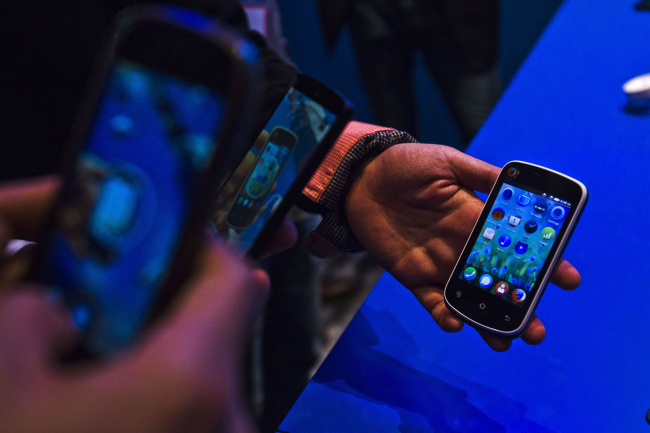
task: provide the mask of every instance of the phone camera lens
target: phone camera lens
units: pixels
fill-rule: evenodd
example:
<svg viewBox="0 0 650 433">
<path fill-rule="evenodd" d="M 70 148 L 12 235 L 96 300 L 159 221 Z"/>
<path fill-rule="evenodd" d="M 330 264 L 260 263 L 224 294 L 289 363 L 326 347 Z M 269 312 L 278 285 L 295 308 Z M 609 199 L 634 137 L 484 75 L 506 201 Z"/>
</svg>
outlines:
<svg viewBox="0 0 650 433">
<path fill-rule="evenodd" d="M 506 175 L 510 178 L 513 179 L 517 177 L 518 176 L 520 172 L 516 167 L 512 166 L 513 167 L 509 167 L 506 171 Z"/>
</svg>

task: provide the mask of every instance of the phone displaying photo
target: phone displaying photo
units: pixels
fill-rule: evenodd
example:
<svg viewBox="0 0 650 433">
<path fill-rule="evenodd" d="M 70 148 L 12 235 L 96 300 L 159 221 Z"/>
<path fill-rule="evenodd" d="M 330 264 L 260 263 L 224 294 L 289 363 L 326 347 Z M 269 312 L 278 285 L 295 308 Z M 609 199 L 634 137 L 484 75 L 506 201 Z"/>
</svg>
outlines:
<svg viewBox="0 0 650 433">
<path fill-rule="evenodd" d="M 218 196 L 216 209 L 213 214 L 212 225 L 213 231 L 251 257 L 256 257 L 266 241 L 286 215 L 304 186 L 352 116 L 352 109 L 340 95 L 314 79 L 300 74 L 279 105 L 231 178 Z"/>
<path fill-rule="evenodd" d="M 82 351 L 90 355 L 104 355 L 123 348 L 132 342 L 144 325 L 162 310 L 182 283 L 202 240 L 203 232 L 195 227 L 208 218 L 217 187 L 225 181 L 233 170 L 228 161 L 240 160 L 242 155 L 233 155 L 233 141 L 244 137 L 239 131 L 248 115 L 245 111 L 246 89 L 253 66 L 238 47 L 247 47 L 243 39 L 222 29 L 205 17 L 179 9 L 156 7 L 139 7 L 127 11 L 117 25 L 117 33 L 94 80 L 72 140 L 73 151 L 69 160 L 62 192 L 52 218 L 52 227 L 44 242 L 33 269 L 33 277 L 59 293 L 70 307 L 74 320 L 84 331 Z M 231 101 L 233 88 L 242 93 L 239 102 Z"/>
<path fill-rule="evenodd" d="M 532 316 L 557 263 L 584 208 L 588 194 L 583 184 L 569 177 L 542 167 L 514 160 L 505 166 L 487 201 L 483 211 L 445 289 L 445 301 L 449 308 L 473 326 L 502 335 L 514 337 L 521 333 Z"/>
<path fill-rule="evenodd" d="M 277 180 L 283 167 L 288 160 L 298 141 L 298 137 L 291 130 L 278 126 L 272 130 L 247 179 L 243 182 L 240 190 L 226 216 L 226 222 L 228 226 L 240 231 L 253 224 L 258 214 L 262 213 L 266 198 L 271 191 L 275 189 Z"/>
</svg>

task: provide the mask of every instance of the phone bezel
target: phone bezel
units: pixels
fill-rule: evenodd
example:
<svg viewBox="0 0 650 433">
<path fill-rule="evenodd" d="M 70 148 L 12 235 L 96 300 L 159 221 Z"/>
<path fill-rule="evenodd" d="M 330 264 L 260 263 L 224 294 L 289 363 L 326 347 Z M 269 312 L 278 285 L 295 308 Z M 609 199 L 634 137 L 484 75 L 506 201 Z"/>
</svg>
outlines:
<svg viewBox="0 0 650 433">
<path fill-rule="evenodd" d="M 556 266 L 560 259 L 586 204 L 588 197 L 588 191 L 582 183 L 561 173 L 536 165 L 520 161 L 511 161 L 504 166 L 467 241 L 444 290 L 444 299 L 447 307 L 463 320 L 473 326 L 499 335 L 513 338 L 521 334 L 532 317 Z M 515 305 L 510 302 L 473 285 L 460 278 L 462 272 L 476 242 L 504 183 L 535 193 L 545 192 L 556 197 L 561 197 L 573 203 L 542 267 L 528 299 L 520 305 Z M 518 167 L 519 173 L 514 180 L 507 174 L 510 167 Z"/>
<path fill-rule="evenodd" d="M 247 251 L 245 255 L 255 260 L 260 257 L 266 244 L 276 231 L 297 199 L 302 193 L 304 187 L 310 179 L 347 124 L 352 118 L 354 112 L 350 103 L 340 94 L 312 77 L 299 73 L 291 87 L 317 103 L 336 116 L 330 128 L 321 141 L 312 152 L 273 213 Z"/>
</svg>

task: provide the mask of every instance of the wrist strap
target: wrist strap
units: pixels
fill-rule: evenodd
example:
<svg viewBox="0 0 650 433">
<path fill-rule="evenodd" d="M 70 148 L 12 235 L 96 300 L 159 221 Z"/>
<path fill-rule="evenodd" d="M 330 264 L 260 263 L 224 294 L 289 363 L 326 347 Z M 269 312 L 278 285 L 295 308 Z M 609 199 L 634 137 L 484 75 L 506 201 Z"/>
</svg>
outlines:
<svg viewBox="0 0 650 433">
<path fill-rule="evenodd" d="M 409 134 L 392 129 L 353 121 L 348 124 L 337 141 L 303 190 L 303 194 L 306 199 L 318 208 L 318 212 L 323 215 L 323 219 L 314 231 L 307 239 L 304 246 L 313 254 L 322 257 L 343 253 L 363 252 L 363 248 L 350 228 L 345 215 L 344 204 L 348 184 L 353 173 L 368 160 L 396 144 L 416 141 Z"/>
</svg>

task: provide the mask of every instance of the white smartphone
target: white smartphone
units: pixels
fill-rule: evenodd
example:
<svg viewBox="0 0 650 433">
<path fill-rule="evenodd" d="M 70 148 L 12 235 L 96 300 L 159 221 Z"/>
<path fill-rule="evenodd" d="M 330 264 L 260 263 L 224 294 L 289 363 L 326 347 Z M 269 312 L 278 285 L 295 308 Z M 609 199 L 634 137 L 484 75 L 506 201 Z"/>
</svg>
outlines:
<svg viewBox="0 0 650 433">
<path fill-rule="evenodd" d="M 583 183 L 557 172 L 540 166 L 518 161 L 512 161 L 505 165 L 485 204 L 484 208 L 469 238 L 445 288 L 444 299 L 447 307 L 464 321 L 474 327 L 500 335 L 513 338 L 521 334 L 532 317 L 537 306 L 587 202 L 588 192 Z"/>
</svg>

